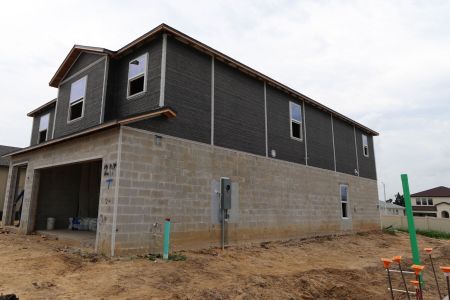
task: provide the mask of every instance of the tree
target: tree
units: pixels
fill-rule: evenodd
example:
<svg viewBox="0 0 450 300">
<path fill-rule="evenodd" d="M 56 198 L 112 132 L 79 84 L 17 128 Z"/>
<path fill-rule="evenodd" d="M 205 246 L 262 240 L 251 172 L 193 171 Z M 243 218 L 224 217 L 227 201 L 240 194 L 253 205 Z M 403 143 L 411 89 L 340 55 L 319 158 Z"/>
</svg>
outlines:
<svg viewBox="0 0 450 300">
<path fill-rule="evenodd" d="M 404 196 L 399 194 L 398 192 L 395 196 L 395 199 L 394 204 L 399 205 L 405 207 L 405 203 Z"/>
</svg>

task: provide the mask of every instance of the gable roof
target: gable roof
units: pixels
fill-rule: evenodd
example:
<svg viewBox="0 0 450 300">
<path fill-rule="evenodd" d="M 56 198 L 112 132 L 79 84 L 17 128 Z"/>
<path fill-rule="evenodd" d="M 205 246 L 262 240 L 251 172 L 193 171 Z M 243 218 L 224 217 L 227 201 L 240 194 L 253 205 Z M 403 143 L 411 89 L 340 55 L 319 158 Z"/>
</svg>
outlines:
<svg viewBox="0 0 450 300">
<path fill-rule="evenodd" d="M 27 114 L 27 116 L 32 117 L 36 115 L 45 110 L 47 110 L 55 106 L 56 104 L 56 98 L 52 100 L 51 100 L 48 102 L 35 109 Z"/>
<path fill-rule="evenodd" d="M 70 68 L 77 59 L 80 54 L 84 52 L 87 53 L 91 53 L 103 55 L 108 55 L 114 52 L 104 48 L 103 48 L 79 45 L 74 45 L 48 84 L 53 87 L 57 87 L 69 70 Z"/>
<path fill-rule="evenodd" d="M 411 195 L 411 197 L 450 197 L 450 188 L 444 187 L 445 186 L 440 186 L 434 188 L 416 193 Z"/>
<path fill-rule="evenodd" d="M 375 136 L 379 136 L 379 133 L 349 118 L 326 106 L 275 80 L 228 56 L 181 32 L 163 23 L 150 31 L 116 51 L 113 51 L 103 48 L 75 45 L 69 53 L 51 80 L 49 85 L 53 87 L 57 87 L 64 77 L 81 52 L 88 52 L 107 55 L 113 58 L 118 58 L 129 53 L 134 49 L 164 33 L 165 33 L 186 44 L 212 56 L 217 59 L 251 76 L 287 93 L 288 94 L 331 114 L 336 117 L 349 123 L 367 133 Z"/>
<path fill-rule="evenodd" d="M 9 166 L 9 158 L 5 157 L 2 157 L 2 156 L 16 151 L 20 149 L 21 148 L 16 147 L 12 147 L 8 146 L 0 145 L 0 166 Z"/>
</svg>

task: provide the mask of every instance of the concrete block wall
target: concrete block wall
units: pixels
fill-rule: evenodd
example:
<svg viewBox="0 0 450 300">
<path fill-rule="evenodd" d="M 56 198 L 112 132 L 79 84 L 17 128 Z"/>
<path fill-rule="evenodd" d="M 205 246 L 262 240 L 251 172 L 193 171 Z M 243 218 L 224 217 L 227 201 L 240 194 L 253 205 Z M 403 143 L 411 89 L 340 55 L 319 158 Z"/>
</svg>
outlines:
<svg viewBox="0 0 450 300">
<path fill-rule="evenodd" d="M 38 202 L 40 169 L 64 165 L 97 159 L 101 159 L 103 163 L 100 189 L 99 214 L 96 249 L 101 253 L 111 254 L 112 229 L 114 210 L 114 205 L 116 181 L 115 166 L 118 160 L 119 129 L 113 128 L 77 138 L 30 152 L 16 155 L 12 158 L 8 181 L 4 207 L 5 212 L 11 211 L 13 189 L 15 177 L 17 176 L 14 165 L 24 163 L 28 165 L 26 174 L 25 185 L 25 190 L 21 222 L 19 230 L 20 233 L 29 234 L 34 230 L 35 219 Z M 10 221 L 12 213 L 8 213 L 2 217 L 4 221 Z"/>
<path fill-rule="evenodd" d="M 156 144 L 156 134 L 124 126 L 122 135 L 115 245 L 116 254 L 150 251 L 161 252 L 162 226 L 165 217 L 170 217 L 173 223 L 172 244 L 174 249 L 209 246 L 218 246 L 220 241 L 220 226 L 211 222 L 213 194 L 212 183 L 224 176 L 239 184 L 239 218 L 229 225 L 229 243 L 278 239 L 325 234 L 368 230 L 379 228 L 377 182 L 374 180 L 264 157 L 166 136 L 162 137 L 160 145 Z M 339 186 L 342 182 L 349 185 L 349 219 L 342 219 Z"/>
</svg>

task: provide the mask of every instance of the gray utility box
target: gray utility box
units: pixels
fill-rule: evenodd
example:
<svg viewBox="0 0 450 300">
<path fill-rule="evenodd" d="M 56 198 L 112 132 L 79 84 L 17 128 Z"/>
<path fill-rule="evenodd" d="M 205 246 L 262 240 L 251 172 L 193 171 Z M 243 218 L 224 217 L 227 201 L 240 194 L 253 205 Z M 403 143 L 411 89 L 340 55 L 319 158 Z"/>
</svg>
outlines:
<svg viewBox="0 0 450 300">
<path fill-rule="evenodd" d="M 220 181 L 221 183 L 221 208 L 225 210 L 227 210 L 231 209 L 231 200 L 232 190 L 232 186 L 230 178 L 222 177 Z"/>
</svg>

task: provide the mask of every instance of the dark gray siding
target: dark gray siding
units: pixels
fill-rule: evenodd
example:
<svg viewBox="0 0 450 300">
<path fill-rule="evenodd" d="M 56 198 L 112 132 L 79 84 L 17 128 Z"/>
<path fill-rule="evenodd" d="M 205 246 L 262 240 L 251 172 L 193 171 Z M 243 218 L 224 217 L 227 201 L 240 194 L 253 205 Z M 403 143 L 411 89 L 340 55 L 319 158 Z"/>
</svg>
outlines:
<svg viewBox="0 0 450 300">
<path fill-rule="evenodd" d="M 91 53 L 81 53 L 80 55 L 72 66 L 67 73 L 63 79 L 67 78 L 71 76 L 84 68 L 88 66 L 92 63 L 103 57 L 104 55 L 95 54 Z"/>
<path fill-rule="evenodd" d="M 262 82 L 247 75 L 217 60 L 215 62 L 215 81 L 214 144 L 219 146 L 248 152 L 261 155 L 265 155 L 265 124 L 264 101 L 264 91 Z"/>
<path fill-rule="evenodd" d="M 308 156 L 308 165 L 331 170 L 334 170 L 333 138 L 332 131 L 331 118 L 330 114 L 310 105 L 306 104 L 305 107 L 306 130 L 307 134 L 306 137 Z"/>
<path fill-rule="evenodd" d="M 148 111 L 157 107 L 159 104 L 161 73 L 162 38 L 160 37 L 135 50 L 131 53 L 117 60 L 110 60 L 108 77 L 107 94 L 107 108 L 105 117 L 105 121 L 118 118 L 123 118 L 127 116 Z M 147 87 L 147 91 L 138 97 L 127 99 L 128 71 L 128 66 L 130 61 L 145 53 L 148 53 Z"/>
<path fill-rule="evenodd" d="M 353 126 L 337 118 L 333 118 L 334 131 L 335 137 L 336 165 L 337 171 L 340 172 L 355 175 L 355 169 L 357 169 L 356 154 L 354 132 Z"/>
<path fill-rule="evenodd" d="M 96 125 L 100 124 L 100 117 L 102 106 L 102 101 L 105 65 L 106 61 L 104 60 L 101 62 L 96 64 L 91 68 L 74 77 L 74 78 L 60 86 L 59 90 L 59 94 L 57 102 L 57 107 L 54 138 L 77 132 Z M 73 82 L 85 76 L 86 74 L 88 76 L 87 81 L 86 93 L 84 107 L 84 117 L 71 123 L 67 123 L 68 117 L 69 101 L 71 85 Z"/>
<path fill-rule="evenodd" d="M 305 164 L 305 146 L 303 141 L 295 140 L 290 137 L 290 112 L 289 101 L 295 102 L 301 105 L 302 103 L 283 92 L 269 86 L 266 87 L 267 107 L 268 141 L 269 157 L 271 154 L 271 150 L 276 150 L 276 158 L 297 163 Z M 304 138 L 304 126 L 302 126 L 303 136 Z"/>
<path fill-rule="evenodd" d="M 177 117 L 173 119 L 160 118 L 142 121 L 131 126 L 179 137 L 201 142 L 210 143 L 211 131 L 211 67 L 212 61 L 211 57 L 188 46 L 172 38 L 168 38 L 167 43 L 166 77 L 165 88 L 165 101 L 164 105 L 169 106 L 177 112 Z"/>
<path fill-rule="evenodd" d="M 373 179 L 377 178 L 376 174 L 375 157 L 374 150 L 373 137 L 367 134 L 369 150 L 369 157 L 365 157 L 363 153 L 362 138 L 362 134 L 364 134 L 360 129 L 356 129 L 356 138 L 358 154 L 359 172 L 359 176 Z"/>
<path fill-rule="evenodd" d="M 39 115 L 35 115 L 33 118 L 33 122 L 31 135 L 30 146 L 35 145 L 37 144 L 38 140 L 38 136 L 40 120 L 40 117 L 50 112 L 49 123 L 49 125 L 47 139 L 48 140 L 52 139 L 53 126 L 54 120 L 55 108 L 53 107 L 49 109 L 40 113 Z"/>
</svg>

